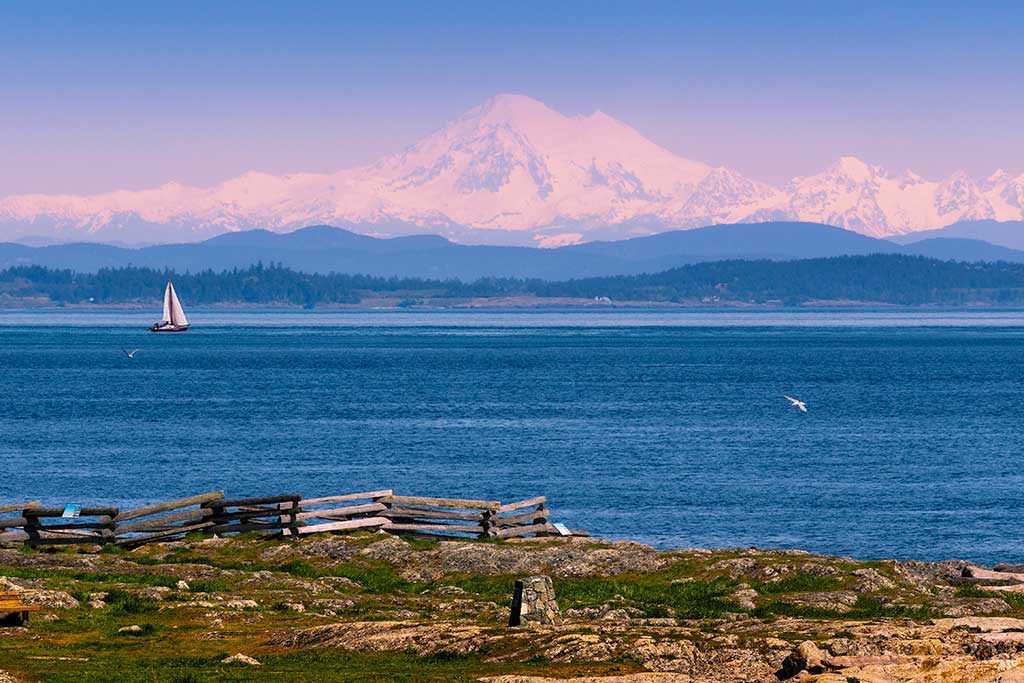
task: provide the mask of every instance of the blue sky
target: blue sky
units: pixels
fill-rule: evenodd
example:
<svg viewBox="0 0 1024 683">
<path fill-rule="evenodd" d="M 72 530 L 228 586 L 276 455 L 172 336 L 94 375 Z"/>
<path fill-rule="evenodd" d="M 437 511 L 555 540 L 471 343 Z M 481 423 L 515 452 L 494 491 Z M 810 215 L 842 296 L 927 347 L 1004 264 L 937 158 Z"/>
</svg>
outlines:
<svg viewBox="0 0 1024 683">
<path fill-rule="evenodd" d="M 627 3 L 586 2 L 432 3 L 188 3 L 59 2 L 0 4 L 0 196 L 25 192 L 84 192 L 153 186 L 173 179 L 202 186 L 254 169 L 274 172 L 339 170 L 394 152 L 496 93 L 519 91 L 569 115 L 603 109 L 674 152 L 779 184 L 794 175 L 815 173 L 841 154 L 854 154 L 897 171 L 909 166 L 928 178 L 963 168 L 980 177 L 998 168 L 1024 173 L 1024 9 L 1020 3 Z"/>
</svg>

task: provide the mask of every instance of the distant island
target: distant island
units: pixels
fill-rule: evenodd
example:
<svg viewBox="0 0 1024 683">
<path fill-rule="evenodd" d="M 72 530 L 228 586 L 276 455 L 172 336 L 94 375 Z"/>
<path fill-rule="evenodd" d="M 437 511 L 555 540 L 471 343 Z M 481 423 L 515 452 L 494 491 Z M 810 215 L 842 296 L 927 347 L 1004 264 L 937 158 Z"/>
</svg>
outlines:
<svg viewBox="0 0 1024 683">
<path fill-rule="evenodd" d="M 11 308 L 93 305 L 153 305 L 161 299 L 167 280 L 172 278 L 181 298 L 190 305 L 243 305 L 301 307 L 411 307 L 635 305 L 738 306 L 872 305 L 1024 306 L 1024 264 L 1003 262 L 964 263 L 894 253 L 781 261 L 765 260 L 731 260 L 697 263 L 654 273 L 593 277 L 558 281 L 516 278 L 483 278 L 472 281 L 300 272 L 276 263 L 217 271 L 185 272 L 135 267 L 102 268 L 93 274 L 34 266 L 17 266 L 0 271 L 0 307 Z"/>
</svg>

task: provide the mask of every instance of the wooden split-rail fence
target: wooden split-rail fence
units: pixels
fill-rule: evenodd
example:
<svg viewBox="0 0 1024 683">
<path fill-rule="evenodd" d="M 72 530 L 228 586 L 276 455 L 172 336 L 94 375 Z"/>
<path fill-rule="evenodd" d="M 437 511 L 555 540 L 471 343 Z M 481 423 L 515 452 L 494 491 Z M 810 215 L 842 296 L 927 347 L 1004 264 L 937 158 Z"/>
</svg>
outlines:
<svg viewBox="0 0 1024 683">
<path fill-rule="evenodd" d="M 291 539 L 313 533 L 349 531 L 359 529 L 383 529 L 390 532 L 461 537 L 510 538 L 531 535 L 587 535 L 550 522 L 545 496 L 504 504 L 492 501 L 394 495 L 392 489 L 313 498 L 291 495 L 229 499 L 220 491 L 126 510 L 70 504 L 62 508 L 46 508 L 37 502 L 0 506 L 0 543 L 19 543 L 30 545 L 86 544 L 133 547 L 152 542 L 177 539 L 190 534 L 219 535 L 266 530 Z"/>
</svg>

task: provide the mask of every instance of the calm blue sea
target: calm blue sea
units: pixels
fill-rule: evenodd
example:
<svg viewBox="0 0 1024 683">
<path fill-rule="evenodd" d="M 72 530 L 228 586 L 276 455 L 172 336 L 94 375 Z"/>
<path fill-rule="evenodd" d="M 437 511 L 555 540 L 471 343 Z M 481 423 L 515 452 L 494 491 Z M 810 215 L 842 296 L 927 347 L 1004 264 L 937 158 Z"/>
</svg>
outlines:
<svg viewBox="0 0 1024 683">
<path fill-rule="evenodd" d="M 0 312 L 0 503 L 29 500 L 132 505 L 222 488 L 233 496 L 295 492 L 311 496 L 390 487 L 401 493 L 512 500 L 545 493 L 558 521 L 610 538 L 632 538 L 662 546 L 791 546 L 859 557 L 968 558 L 983 562 L 1024 560 L 1024 313 L 1019 311 L 873 311 L 385 312 L 329 313 L 189 311 L 194 328 L 184 335 L 146 333 L 153 312 Z M 808 415 L 789 407 L 783 392 L 807 401 Z M 123 356 L 121 348 L 140 348 L 134 361 Z"/>
</svg>

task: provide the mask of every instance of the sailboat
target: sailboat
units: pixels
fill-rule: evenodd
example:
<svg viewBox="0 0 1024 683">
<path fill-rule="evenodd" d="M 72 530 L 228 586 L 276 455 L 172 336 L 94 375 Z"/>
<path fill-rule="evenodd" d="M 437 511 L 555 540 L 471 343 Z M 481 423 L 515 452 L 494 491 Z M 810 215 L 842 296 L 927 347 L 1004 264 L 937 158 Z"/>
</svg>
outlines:
<svg viewBox="0 0 1024 683">
<path fill-rule="evenodd" d="M 183 332 L 188 330 L 189 324 L 181 305 L 172 283 L 168 281 L 164 296 L 163 307 L 163 313 L 161 321 L 151 326 L 150 331 L 155 332 Z"/>
</svg>

